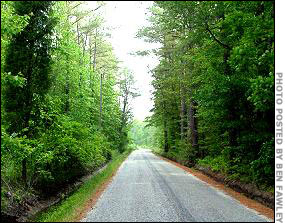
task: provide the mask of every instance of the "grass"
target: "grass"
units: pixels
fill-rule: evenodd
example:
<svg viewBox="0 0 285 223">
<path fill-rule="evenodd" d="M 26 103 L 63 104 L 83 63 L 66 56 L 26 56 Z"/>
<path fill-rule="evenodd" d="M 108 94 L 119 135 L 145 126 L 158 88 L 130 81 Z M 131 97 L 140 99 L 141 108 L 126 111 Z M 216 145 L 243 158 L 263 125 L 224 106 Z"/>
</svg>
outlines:
<svg viewBox="0 0 285 223">
<path fill-rule="evenodd" d="M 73 221 L 78 216 L 80 212 L 84 210 L 84 206 L 89 199 L 96 190 L 116 171 L 124 160 L 125 160 L 132 150 L 128 150 L 121 154 L 117 153 L 119 152 L 113 154 L 113 159 L 103 171 L 95 175 L 81 186 L 81 187 L 70 196 L 65 199 L 58 204 L 49 208 L 45 211 L 38 214 L 33 221 L 40 222 L 66 222 Z"/>
</svg>

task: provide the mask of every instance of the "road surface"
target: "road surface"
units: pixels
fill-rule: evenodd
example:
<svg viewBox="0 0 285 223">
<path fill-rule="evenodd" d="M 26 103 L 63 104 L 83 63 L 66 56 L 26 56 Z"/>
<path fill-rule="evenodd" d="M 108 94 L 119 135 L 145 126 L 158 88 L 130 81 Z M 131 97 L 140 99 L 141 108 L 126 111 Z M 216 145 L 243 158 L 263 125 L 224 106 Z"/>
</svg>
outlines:
<svg viewBox="0 0 285 223">
<path fill-rule="evenodd" d="M 152 154 L 150 150 L 136 150 L 124 161 L 111 182 L 98 200 L 96 204 L 82 221 L 93 222 L 108 222 L 112 221 L 127 222 L 159 222 L 163 221 L 180 222 L 263 222 L 271 220 L 244 206 L 236 200 L 223 192 L 210 186 L 182 169 Z"/>
</svg>

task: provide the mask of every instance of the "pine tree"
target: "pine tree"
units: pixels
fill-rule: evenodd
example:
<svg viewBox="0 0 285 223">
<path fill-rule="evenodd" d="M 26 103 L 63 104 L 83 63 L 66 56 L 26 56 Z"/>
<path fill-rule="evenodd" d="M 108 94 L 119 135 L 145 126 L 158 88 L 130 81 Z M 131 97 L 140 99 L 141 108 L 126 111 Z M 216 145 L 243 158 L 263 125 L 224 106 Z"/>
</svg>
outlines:
<svg viewBox="0 0 285 223">
<path fill-rule="evenodd" d="M 26 84 L 23 86 L 16 85 L 12 82 L 8 82 L 4 92 L 5 96 L 4 106 L 7 113 L 7 119 L 10 124 L 7 130 L 10 134 L 14 132 L 19 134 L 24 128 L 28 131 L 20 133 L 29 136 L 27 137 L 32 137 L 36 125 L 39 119 L 39 109 L 37 109 L 38 104 L 42 99 L 49 88 L 50 84 L 49 71 L 50 70 L 51 58 L 50 53 L 52 49 L 52 40 L 53 28 L 55 24 L 55 20 L 51 16 L 51 11 L 52 1 L 20 1 L 14 3 L 15 13 L 20 16 L 29 15 L 29 24 L 19 33 L 15 34 L 12 38 L 10 43 L 7 48 L 7 55 L 4 70 L 14 76 L 19 75 L 25 78 Z M 26 159 L 24 159 L 22 166 L 22 177 L 25 182 L 26 179 Z"/>
</svg>

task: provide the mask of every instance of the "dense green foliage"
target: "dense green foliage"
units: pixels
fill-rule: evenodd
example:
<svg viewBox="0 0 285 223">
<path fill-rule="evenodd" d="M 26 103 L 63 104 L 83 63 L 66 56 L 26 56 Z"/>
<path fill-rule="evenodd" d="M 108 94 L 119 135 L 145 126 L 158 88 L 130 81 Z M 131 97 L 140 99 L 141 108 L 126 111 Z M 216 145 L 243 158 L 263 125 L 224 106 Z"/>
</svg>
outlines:
<svg viewBox="0 0 285 223">
<path fill-rule="evenodd" d="M 66 185 L 79 177 L 96 169 L 112 159 L 112 154 L 125 151 L 131 137 L 135 144 L 142 147 L 161 148 L 165 156 L 190 166 L 197 164 L 209 166 L 214 170 L 222 172 L 233 178 L 256 183 L 263 186 L 272 186 L 274 181 L 274 137 L 273 133 L 274 101 L 274 1 L 243 1 L 239 2 L 225 1 L 157 1 L 150 9 L 150 27 L 144 27 L 138 32 L 137 37 L 162 45 L 159 49 L 141 51 L 139 55 L 147 55 L 153 53 L 159 57 L 159 63 L 152 71 L 154 92 L 153 93 L 154 103 L 153 114 L 147 122 L 134 121 L 131 125 L 132 115 L 130 103 L 132 98 L 137 96 L 132 72 L 125 68 L 121 68 L 108 39 L 110 35 L 99 10 L 104 7 L 104 2 L 96 2 L 98 8 L 88 9 L 84 2 L 40 1 L 1 1 L 1 189 L 1 212 L 5 212 L 12 205 L 21 204 L 29 194 L 40 194 L 56 192 L 59 186 Z"/>
<path fill-rule="evenodd" d="M 159 136 L 160 132 L 157 127 L 152 126 L 148 126 L 146 122 L 138 120 L 134 120 L 131 125 L 131 127 L 129 133 L 129 137 L 135 145 L 139 147 L 150 148 L 159 148 L 160 146 L 160 137 L 162 137 L 163 136 Z"/>
<path fill-rule="evenodd" d="M 90 202 L 90 197 L 94 196 L 94 192 L 103 185 L 106 180 L 110 178 L 113 174 L 119 167 L 121 163 L 122 163 L 132 150 L 131 148 L 127 148 L 122 154 L 117 151 L 113 151 L 113 158 L 109 165 L 105 169 L 94 176 L 86 182 L 74 193 L 68 197 L 58 204 L 51 207 L 45 211 L 38 214 L 33 221 L 36 222 L 72 222 L 77 221 L 78 217 L 78 213 L 84 213 L 86 206 L 85 208 L 86 203 Z"/>
<path fill-rule="evenodd" d="M 128 140 L 127 136 L 128 126 L 131 119 L 131 110 L 122 109 L 136 93 L 130 91 L 132 75 L 128 69 L 119 70 L 118 61 L 108 40 L 108 34 L 99 9 L 105 5 L 101 2 L 97 2 L 98 8 L 91 10 L 86 8 L 82 2 L 25 1 L 15 2 L 3 1 L 1 5 L 1 152 L 1 196 L 2 212 L 14 202 L 22 202 L 27 194 L 36 192 L 45 193 L 57 192 L 59 186 L 70 182 L 80 176 L 96 169 L 112 158 L 112 151 L 118 150 L 122 152 L 126 149 Z"/>
<path fill-rule="evenodd" d="M 268 1 L 243 1 L 239 2 L 225 1 L 212 2 L 204 1 L 157 1 L 150 10 L 151 14 L 149 18 L 151 26 L 141 28 L 137 35 L 146 41 L 160 43 L 161 47 L 152 51 L 145 51 L 140 54 L 156 53 L 160 61 L 159 65 L 152 70 L 153 78 L 154 113 L 149 122 L 160 129 L 163 136 L 161 140 L 162 147 L 165 155 L 191 166 L 197 163 L 210 166 L 215 170 L 220 171 L 244 181 L 270 185 L 274 185 L 274 137 L 273 133 L 274 101 L 274 79 L 273 75 L 274 53 L 274 2 Z"/>
</svg>

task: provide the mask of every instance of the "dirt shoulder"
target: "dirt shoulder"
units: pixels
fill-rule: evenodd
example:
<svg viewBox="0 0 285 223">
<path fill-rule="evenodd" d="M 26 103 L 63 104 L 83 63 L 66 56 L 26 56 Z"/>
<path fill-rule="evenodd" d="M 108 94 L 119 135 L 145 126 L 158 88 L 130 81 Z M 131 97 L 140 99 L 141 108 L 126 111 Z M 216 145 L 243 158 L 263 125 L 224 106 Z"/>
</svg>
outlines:
<svg viewBox="0 0 285 223">
<path fill-rule="evenodd" d="M 82 184 L 95 175 L 103 171 L 107 166 L 110 162 L 107 162 L 96 170 L 93 171 L 93 172 L 78 179 L 74 182 L 64 186 L 56 194 L 46 197 L 41 197 L 35 194 L 31 194 L 23 199 L 23 200 L 19 205 L 15 202 L 11 204 L 7 212 L 1 212 L 1 219 L 7 222 L 22 222 L 33 221 L 36 214 L 47 209 L 48 208 L 60 202 L 71 194 L 79 188 Z"/>
<path fill-rule="evenodd" d="M 248 207 L 255 210 L 265 216 L 273 220 L 274 220 L 274 194 L 272 197 L 269 193 L 256 190 L 253 185 L 245 184 L 240 183 L 242 182 L 234 181 L 236 182 L 230 181 L 226 181 L 224 176 L 220 174 L 215 173 L 209 169 L 198 166 L 194 167 L 198 169 L 189 168 L 178 163 L 156 154 L 157 156 L 166 161 L 171 163 L 180 168 L 190 173 L 201 180 L 216 188 L 225 192 L 237 200 L 242 204 Z M 253 196 L 256 199 L 260 199 L 260 202 L 254 200 L 250 198 L 248 198 Z M 272 200 L 273 198 L 273 207 L 271 208 L 267 206 L 271 206 Z M 266 203 L 267 205 L 262 204 L 259 202 Z M 257 198 L 256 195 L 260 195 Z"/>
<path fill-rule="evenodd" d="M 90 199 L 84 204 L 84 208 L 83 209 L 79 211 L 79 213 L 77 217 L 72 220 L 75 222 L 77 222 L 81 220 L 86 216 L 89 211 L 91 211 L 92 207 L 94 207 L 97 201 L 100 197 L 107 187 L 112 181 L 113 178 L 116 174 L 119 168 L 120 167 L 118 167 L 107 180 L 96 189 L 96 191 L 94 191 L 90 197 Z"/>
</svg>

